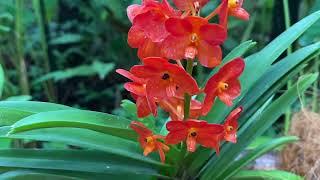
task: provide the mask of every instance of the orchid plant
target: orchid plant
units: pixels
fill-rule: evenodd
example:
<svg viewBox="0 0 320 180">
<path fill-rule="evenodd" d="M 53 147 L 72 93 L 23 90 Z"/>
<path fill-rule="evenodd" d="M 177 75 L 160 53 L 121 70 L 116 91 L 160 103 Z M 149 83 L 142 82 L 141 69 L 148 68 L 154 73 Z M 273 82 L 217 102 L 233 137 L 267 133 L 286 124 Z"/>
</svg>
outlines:
<svg viewBox="0 0 320 180">
<path fill-rule="evenodd" d="M 136 104 L 125 102 L 132 107 L 130 113 L 135 114 L 129 119 L 104 113 L 82 110 L 58 104 L 39 102 L 0 101 L 1 122 L 0 137 L 6 141 L 18 141 L 15 139 L 41 141 L 44 146 L 40 149 L 25 149 L 20 146 L 0 149 L 1 178 L 16 178 L 27 177 L 31 179 L 40 178 L 81 179 L 131 179 L 242 179 L 259 177 L 280 179 L 301 178 L 296 175 L 282 171 L 244 170 L 245 166 L 263 154 L 277 147 L 299 140 L 295 137 L 285 136 L 262 143 L 253 148 L 248 148 L 251 143 L 265 132 L 295 101 L 300 93 L 307 89 L 317 78 L 318 74 L 308 74 L 300 77 L 297 83 L 277 98 L 273 95 L 290 79 L 299 73 L 311 59 L 319 54 L 320 43 L 315 43 L 300 49 L 281 60 L 276 61 L 285 50 L 305 31 L 320 18 L 320 12 L 314 13 L 294 25 L 259 52 L 244 58 L 245 53 L 254 46 L 256 42 L 249 41 L 242 43 L 227 55 L 223 55 L 221 48 L 228 35 L 228 20 L 231 16 L 244 20 L 249 20 L 249 14 L 242 6 L 243 0 L 223 0 L 207 17 L 201 17 L 201 10 L 210 0 L 173 0 L 174 7 L 166 0 L 142 0 L 142 4 L 135 4 L 128 7 L 127 12 L 132 25 L 128 35 L 128 43 L 130 47 L 137 48 L 141 64 L 133 66 L 130 70 L 119 69 L 115 72 L 131 80 L 123 85 L 131 94 Z M 212 70 L 205 82 L 196 82 L 193 70 L 195 66 L 202 66 Z M 169 118 L 163 122 L 155 122 L 160 108 L 169 114 Z M 45 146 L 49 142 L 59 143 L 65 146 L 52 148 Z M 158 127 L 152 127 L 144 120 L 152 121 Z"/>
<path fill-rule="evenodd" d="M 249 15 L 242 7 L 242 1 L 224 1 L 206 18 L 200 16 L 200 9 L 209 1 L 189 1 L 179 0 L 173 1 L 178 9 L 174 9 L 166 0 L 162 1 L 144 0 L 141 5 L 132 5 L 128 7 L 128 16 L 132 23 L 128 36 L 129 45 L 134 48 L 138 48 L 138 54 L 143 64 L 134 66 L 128 71 L 119 68 L 117 72 L 132 81 L 125 84 L 125 89 L 129 91 L 136 100 L 138 118 L 143 118 L 152 114 L 156 116 L 158 106 L 170 114 L 170 122 L 167 122 L 166 127 L 169 132 L 166 137 L 154 133 L 141 123 L 133 121 L 130 127 L 138 133 L 140 143 L 146 155 L 154 151 L 159 151 L 161 161 L 165 163 L 165 152 L 169 151 L 169 145 L 180 145 L 185 143 L 188 152 L 196 152 L 197 143 L 208 148 L 213 148 L 218 155 L 220 143 L 224 140 L 236 143 L 236 136 L 238 125 L 237 120 L 243 108 L 237 107 L 229 116 L 224 124 L 211 124 L 203 120 L 197 120 L 201 116 L 206 116 L 212 108 L 214 102 L 217 97 L 228 106 L 233 106 L 233 101 L 242 93 L 239 78 L 245 67 L 245 61 L 239 57 L 224 65 L 215 75 L 210 78 L 204 88 L 199 88 L 196 80 L 192 77 L 197 58 L 202 67 L 213 68 L 221 64 L 222 58 L 222 51 L 220 47 L 227 38 L 227 24 L 228 16 L 232 15 L 248 21 Z M 190 98 L 203 92 L 206 96 L 203 103 Z M 219 23 L 209 23 L 209 20 L 219 14 Z M 182 65 L 186 61 L 186 68 Z M 169 59 L 176 61 L 171 63 Z"/>
</svg>

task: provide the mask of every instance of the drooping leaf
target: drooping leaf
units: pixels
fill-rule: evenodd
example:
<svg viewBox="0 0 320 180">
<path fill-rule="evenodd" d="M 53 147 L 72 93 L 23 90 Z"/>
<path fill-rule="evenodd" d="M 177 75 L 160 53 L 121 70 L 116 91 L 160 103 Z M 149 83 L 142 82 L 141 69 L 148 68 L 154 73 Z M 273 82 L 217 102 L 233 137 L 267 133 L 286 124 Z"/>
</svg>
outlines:
<svg viewBox="0 0 320 180">
<path fill-rule="evenodd" d="M 1 102 L 0 103 L 0 109 L 1 115 L 0 124 L 1 126 L 6 125 L 11 125 L 17 121 L 33 114 L 41 112 L 56 111 L 60 110 L 75 109 L 70 107 L 62 105 L 50 103 L 41 102 L 29 101 L 3 101 Z"/>
<path fill-rule="evenodd" d="M 19 121 L 12 125 L 11 133 L 21 132 L 36 129 L 58 127 L 71 127 L 88 129 L 107 134 L 128 139 L 136 139 L 136 135 L 129 127 L 130 121 L 126 119 L 121 117 L 108 114 L 90 111 L 78 110 L 62 110 L 56 111 L 44 112 L 32 115 L 25 118 Z"/>
<path fill-rule="evenodd" d="M 117 156 L 125 157 L 129 159 L 133 159 L 144 162 L 148 164 L 152 164 L 160 166 L 166 166 L 157 160 L 151 159 L 153 158 L 143 156 L 142 151 L 140 147 L 137 142 L 129 141 L 125 139 L 113 136 L 90 130 L 86 129 L 74 128 L 62 127 L 64 128 L 45 128 L 27 131 L 13 134 L 9 134 L 11 127 L 6 126 L 0 128 L 0 138 L 23 139 L 41 141 L 57 142 L 84 148 L 93 149 L 106 152 Z"/>
</svg>

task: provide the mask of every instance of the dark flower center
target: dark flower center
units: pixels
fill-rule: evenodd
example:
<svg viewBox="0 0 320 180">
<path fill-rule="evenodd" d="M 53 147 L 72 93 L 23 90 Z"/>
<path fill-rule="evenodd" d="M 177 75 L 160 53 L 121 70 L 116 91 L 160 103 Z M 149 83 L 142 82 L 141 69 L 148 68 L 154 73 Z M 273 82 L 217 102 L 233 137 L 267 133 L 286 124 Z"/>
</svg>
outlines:
<svg viewBox="0 0 320 180">
<path fill-rule="evenodd" d="M 196 132 L 192 132 L 190 135 L 193 137 L 197 136 L 197 133 Z"/>
<path fill-rule="evenodd" d="M 165 80 L 169 79 L 170 77 L 170 75 L 166 73 L 164 75 L 163 73 L 162 79 Z"/>
</svg>

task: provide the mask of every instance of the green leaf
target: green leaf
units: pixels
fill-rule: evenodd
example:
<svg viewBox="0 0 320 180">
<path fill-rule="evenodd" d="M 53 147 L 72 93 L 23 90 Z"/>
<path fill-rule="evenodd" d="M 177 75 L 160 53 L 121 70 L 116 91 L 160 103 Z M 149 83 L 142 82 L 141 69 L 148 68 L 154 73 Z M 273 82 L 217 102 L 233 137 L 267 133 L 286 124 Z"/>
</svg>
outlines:
<svg viewBox="0 0 320 180">
<path fill-rule="evenodd" d="M 299 43 L 303 46 L 307 45 L 314 42 L 319 42 L 320 40 L 320 31 L 319 33 L 320 25 L 320 21 L 316 21 L 318 22 L 316 23 L 311 27 L 306 32 L 299 40 Z M 314 5 L 313 5 L 311 10 L 310 13 L 312 13 L 319 10 L 320 8 L 320 0 L 315 0 Z"/>
<path fill-rule="evenodd" d="M 320 16 L 320 11 L 317 11 L 298 22 L 291 27 L 280 35 L 263 49 L 259 52 L 247 58 L 246 59 L 246 67 L 242 76 L 241 75 L 241 80 L 244 90 L 248 90 L 248 88 L 252 86 L 252 84 L 256 82 L 268 69 L 272 64 L 284 51 L 312 25 L 319 20 Z"/>
<path fill-rule="evenodd" d="M 22 95 L 18 96 L 13 96 L 9 97 L 6 99 L 4 100 L 7 101 L 28 101 L 32 99 L 32 96 L 28 95 Z"/>
<path fill-rule="evenodd" d="M 139 161 L 129 160 L 124 157 L 114 156 L 105 152 L 88 150 L 43 150 L 10 149 L 6 150 L 0 150 L 0 167 L 24 168 L 37 169 L 41 169 L 71 171 L 105 174 L 112 174 L 119 175 L 123 174 L 132 175 L 139 174 L 156 176 L 161 177 L 162 175 L 158 174 L 158 170 L 154 167 Z"/>
<path fill-rule="evenodd" d="M 129 176 L 125 174 L 122 175 L 116 174 L 106 174 L 94 173 L 86 172 L 72 171 L 50 170 L 40 170 L 42 169 L 33 170 L 18 168 L 16 169 L 18 170 L 10 170 L 1 174 L 0 179 L 17 180 L 43 180 L 41 179 L 50 180 L 79 180 L 94 179 L 109 179 L 126 180 Z M 136 174 L 135 175 L 131 174 L 130 177 L 131 180 L 144 180 L 144 179 L 148 180 L 152 178 L 152 176 Z"/>
<path fill-rule="evenodd" d="M 4 75 L 5 77 L 3 69 L 0 63 L 0 99 L 2 96 L 4 86 L 5 80 Z"/>
<path fill-rule="evenodd" d="M 33 114 L 41 112 L 55 111 L 62 110 L 71 109 L 75 109 L 70 107 L 62 105 L 50 103 L 41 102 L 27 101 L 3 101 L 1 102 L 0 103 L 0 111 L 1 113 L 0 126 L 7 125 L 11 125 L 17 121 Z"/>
<path fill-rule="evenodd" d="M 152 115 L 150 115 L 144 118 L 138 118 L 137 113 L 137 109 L 136 104 L 132 102 L 129 100 L 123 100 L 121 104 L 121 107 L 125 110 L 127 117 L 133 120 L 137 120 L 143 123 L 145 126 L 154 131 L 156 131 L 155 121 L 155 117 Z"/>
<path fill-rule="evenodd" d="M 245 110 L 243 117 L 239 120 L 241 124 L 245 121 L 244 120 L 250 117 L 260 105 L 264 103 L 270 96 L 274 94 L 282 87 L 293 77 L 299 73 L 306 63 L 313 59 L 313 55 L 320 49 L 320 43 L 316 43 L 316 44 L 303 48 L 299 50 L 277 63 L 272 66 L 248 92 L 245 97 L 244 96 L 236 106 L 242 106 Z"/>
<path fill-rule="evenodd" d="M 244 167 L 254 160 L 266 153 L 276 148 L 285 144 L 294 142 L 300 140 L 296 137 L 291 136 L 287 137 L 283 137 L 275 139 L 272 140 L 265 144 L 261 145 L 252 151 L 242 157 L 238 160 L 232 163 L 232 165 L 220 176 L 216 178 L 218 179 L 227 179 L 231 177 L 236 173 L 238 172 Z"/>
<path fill-rule="evenodd" d="M 52 39 L 50 42 L 51 45 L 61 45 L 65 44 L 78 43 L 82 41 L 82 36 L 79 34 L 75 34 L 69 33 L 67 34 L 63 34 L 63 35 Z"/>
<path fill-rule="evenodd" d="M 264 171 L 262 170 L 244 170 L 240 172 L 235 176 L 231 178 L 233 179 L 231 180 L 276 180 L 303 180 L 303 178 L 294 174 L 288 172 L 277 170 Z"/>
<path fill-rule="evenodd" d="M 306 63 L 311 60 L 313 56 L 319 49 L 320 43 L 316 43 L 316 44 L 308 46 L 299 50 L 287 57 L 272 66 L 258 82 L 254 84 L 252 88 L 246 94 L 239 103 L 236 104 L 235 107 L 242 106 L 244 109 L 238 123 L 241 125 L 257 111 L 264 103 L 282 87 L 287 83 L 287 81 L 300 72 L 303 67 L 305 67 L 304 63 Z M 194 167 L 199 167 L 200 164 L 206 162 L 210 153 L 208 154 L 206 150 L 200 149 L 193 155 L 196 157 L 195 162 L 197 162 L 197 165 L 191 165 Z M 220 115 L 222 117 L 215 117 L 210 120 L 216 123 L 222 123 L 222 121 L 229 111 L 230 109 L 224 113 L 219 113 L 213 109 L 214 114 Z M 221 106 L 215 107 L 213 108 L 218 108 Z"/>
<path fill-rule="evenodd" d="M 33 130 L 12 134 L 8 134 L 12 127 L 0 127 L 0 137 L 3 138 L 18 139 L 22 139 L 42 141 L 57 142 L 84 148 L 94 149 L 112 154 L 115 156 L 119 156 L 126 157 L 129 159 L 133 159 L 147 163 L 156 165 L 161 166 L 167 166 L 152 158 L 143 156 L 142 151 L 140 147 L 137 142 L 130 141 L 125 139 L 109 135 L 87 129 L 73 128 L 63 127 L 65 128 L 46 128 Z"/>
<path fill-rule="evenodd" d="M 265 136 L 259 136 L 261 137 L 257 137 L 246 149 L 247 150 L 254 150 L 260 146 L 269 142 L 273 140 L 274 139 L 273 137 Z"/>
<path fill-rule="evenodd" d="M 98 61 L 94 61 L 92 65 L 92 69 L 98 74 L 100 79 L 102 80 L 103 79 L 114 69 L 115 65 L 114 63 L 105 63 Z"/>
<path fill-rule="evenodd" d="M 39 172 L 27 170 L 16 170 L 14 171 L 10 171 L 3 173 L 0 175 L 0 179 L 7 180 L 32 180 L 37 179 L 56 180 L 75 180 L 79 178 L 62 175 L 54 174 L 49 173 Z"/>
<path fill-rule="evenodd" d="M 6 20 L 13 21 L 14 19 L 14 18 L 12 14 L 8 12 L 4 12 L 0 14 L 0 18 L 1 20 L 5 19 Z"/>
<path fill-rule="evenodd" d="M 257 81 L 268 71 L 271 66 L 280 55 L 302 34 L 312 25 L 320 18 L 320 11 L 317 11 L 298 22 L 283 33 L 266 46 L 266 47 L 257 53 L 250 56 L 245 59 L 246 65 L 244 72 L 240 78 L 242 89 L 242 93 L 240 97 L 236 101 L 235 99 L 235 104 L 240 101 Z M 211 112 L 204 118 L 210 122 L 214 122 L 214 119 L 220 119 L 218 120 L 224 119 L 229 112 L 234 108 L 232 107 L 228 107 L 221 102 L 222 101 L 217 100 L 214 107 Z"/>
<path fill-rule="evenodd" d="M 201 179 L 211 179 L 214 177 L 218 177 L 225 172 L 226 169 L 231 166 L 233 161 L 241 152 L 245 147 L 251 143 L 254 139 L 262 134 L 278 119 L 297 98 L 299 94 L 306 90 L 317 78 L 319 74 L 311 74 L 302 76 L 295 86 L 294 86 L 271 104 L 266 110 L 257 116 L 255 116 L 248 120 L 240 129 L 238 133 L 238 141 L 236 144 L 226 143 L 222 148 L 219 156 L 213 156 L 208 162 L 202 169 L 200 173 L 201 175 Z"/>
<path fill-rule="evenodd" d="M 114 63 L 103 63 L 98 61 L 94 61 L 91 65 L 83 65 L 71 68 L 64 70 L 52 72 L 45 75 L 37 79 L 33 82 L 33 84 L 37 84 L 47 80 L 52 79 L 55 81 L 60 81 L 65 80 L 76 77 L 84 77 L 96 75 L 98 74 L 100 79 L 104 79 L 106 76 L 108 74 L 114 69 L 115 65 Z"/>
<path fill-rule="evenodd" d="M 62 127 L 71 127 L 88 129 L 107 134 L 124 138 L 129 139 L 136 139 L 136 134 L 129 128 L 130 121 L 124 118 L 108 114 L 90 111 L 78 110 L 62 110 L 56 111 L 44 112 L 32 115 L 25 118 L 19 121 L 12 125 L 12 129 L 10 133 L 14 133 L 43 128 Z"/>
<path fill-rule="evenodd" d="M 0 26 L 0 31 L 5 32 L 10 32 L 11 28 L 7 26 L 1 25 Z"/>
</svg>

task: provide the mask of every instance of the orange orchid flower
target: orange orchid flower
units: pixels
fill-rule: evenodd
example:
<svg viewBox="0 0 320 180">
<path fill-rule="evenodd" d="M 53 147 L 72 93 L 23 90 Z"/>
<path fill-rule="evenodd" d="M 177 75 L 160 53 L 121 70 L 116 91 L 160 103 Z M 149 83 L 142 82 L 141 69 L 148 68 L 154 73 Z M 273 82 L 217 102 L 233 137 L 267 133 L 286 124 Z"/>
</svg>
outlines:
<svg viewBox="0 0 320 180">
<path fill-rule="evenodd" d="M 239 78 L 243 71 L 245 66 L 245 61 L 241 58 L 236 58 L 222 67 L 217 73 L 210 78 L 205 87 L 204 92 L 206 94 L 203 107 L 203 111 L 202 114 L 205 115 L 209 112 L 214 102 L 216 97 L 217 97 L 228 106 L 232 106 L 233 102 L 233 100 L 239 96 L 241 92 L 241 87 L 240 83 Z"/>
<path fill-rule="evenodd" d="M 172 121 L 168 122 L 166 126 L 169 133 L 166 137 L 166 140 L 165 138 L 167 144 L 177 144 L 181 142 L 186 140 L 187 148 L 188 151 L 193 152 L 196 150 L 196 145 L 199 144 L 203 146 L 208 148 L 212 148 L 216 149 L 217 153 L 219 152 L 219 144 L 220 138 L 219 140 L 220 134 L 224 132 L 224 128 L 222 125 L 214 124 L 210 124 L 205 121 L 199 120 L 190 119 L 186 121 Z"/>
<path fill-rule="evenodd" d="M 166 137 L 159 135 L 154 135 L 153 132 L 146 127 L 141 123 L 136 121 L 132 121 L 130 125 L 131 128 L 139 135 L 138 140 L 140 144 L 144 151 L 143 153 L 145 157 L 146 156 L 149 155 L 151 152 L 158 151 L 161 160 L 164 164 L 165 160 L 165 152 L 169 151 L 170 148 L 159 140 L 163 139 Z"/>
</svg>

